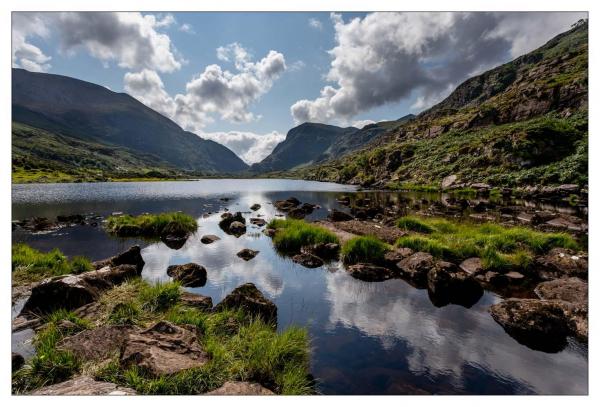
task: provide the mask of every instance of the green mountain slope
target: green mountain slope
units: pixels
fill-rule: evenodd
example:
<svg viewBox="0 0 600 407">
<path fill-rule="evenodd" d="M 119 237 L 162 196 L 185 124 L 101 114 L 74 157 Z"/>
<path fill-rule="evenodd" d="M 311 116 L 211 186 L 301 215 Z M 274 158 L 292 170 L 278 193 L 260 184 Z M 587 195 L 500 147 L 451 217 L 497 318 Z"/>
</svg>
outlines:
<svg viewBox="0 0 600 407">
<path fill-rule="evenodd" d="M 544 185 L 569 183 L 588 184 L 588 108 L 588 22 L 581 21 L 569 31 L 557 36 L 539 49 L 464 82 L 445 100 L 405 124 L 384 133 L 360 150 L 339 159 L 288 174 L 294 177 L 378 186 L 399 187 L 414 184 L 439 186 L 446 176 L 456 175 L 458 183 L 486 182 L 494 186 L 519 186 L 539 184 Z"/>
<path fill-rule="evenodd" d="M 149 108 L 127 94 L 113 92 L 102 86 L 64 76 L 41 73 L 34 73 L 19 69 L 12 69 L 12 113 L 13 121 L 63 136 L 107 146 L 125 148 L 135 154 L 154 156 L 174 167 L 182 170 L 207 173 L 244 171 L 248 166 L 230 150 L 215 142 L 203 139 L 180 128 L 177 124 Z"/>
</svg>

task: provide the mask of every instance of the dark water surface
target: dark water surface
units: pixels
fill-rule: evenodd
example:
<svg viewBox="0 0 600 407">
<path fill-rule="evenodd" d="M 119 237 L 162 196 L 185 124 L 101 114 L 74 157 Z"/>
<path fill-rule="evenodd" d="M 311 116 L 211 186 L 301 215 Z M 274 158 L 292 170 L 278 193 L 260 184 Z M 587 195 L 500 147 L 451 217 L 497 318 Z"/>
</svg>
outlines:
<svg viewBox="0 0 600 407">
<path fill-rule="evenodd" d="M 179 251 L 170 249 L 162 243 L 150 243 L 132 239 L 117 239 L 106 234 L 101 227 L 77 226 L 35 235 L 19 230 L 13 231 L 13 242 L 24 241 L 39 249 L 46 250 L 57 247 L 68 255 L 85 255 L 95 260 L 111 256 L 135 243 L 142 245 L 145 264 L 142 276 L 148 280 L 167 280 L 166 270 L 168 265 L 192 262 L 204 265 L 208 271 L 208 283 L 203 287 L 188 290 L 212 297 L 215 304 L 236 287 L 251 281 L 278 306 L 278 329 L 294 324 L 308 327 L 312 343 L 312 372 L 319 382 L 319 391 L 324 394 L 584 394 L 588 392 L 587 347 L 572 340 L 562 352 L 551 354 L 533 350 L 516 342 L 489 316 L 488 307 L 502 299 L 488 291 L 470 310 L 454 304 L 437 309 L 430 301 L 426 290 L 418 290 L 401 280 L 368 283 L 351 278 L 338 262 L 315 269 L 307 269 L 277 254 L 261 229 L 250 224 L 246 234 L 238 238 L 225 234 L 217 226 L 222 210 L 242 211 L 247 218 L 261 214 L 269 221 L 277 213 L 271 202 L 291 196 L 322 206 L 307 219 L 323 219 L 331 208 L 341 209 L 335 198 L 344 195 L 358 195 L 388 202 L 398 202 L 400 198 L 423 199 L 415 194 L 368 192 L 355 192 L 353 187 L 328 183 L 282 180 L 203 180 L 184 182 L 120 183 L 13 185 L 13 220 L 40 215 L 51 219 L 61 215 L 94 213 L 105 216 L 115 211 L 134 213 L 182 210 L 198 218 L 199 229 Z M 259 250 L 257 257 L 247 263 L 234 254 L 243 248 Z M 216 234 L 222 239 L 210 245 L 201 244 L 200 239 L 203 234 Z M 257 202 L 262 205 L 259 211 L 251 214 L 249 207 Z M 560 210 L 571 214 L 573 209 L 566 207 Z M 437 196 L 427 195 L 429 201 Z"/>
</svg>

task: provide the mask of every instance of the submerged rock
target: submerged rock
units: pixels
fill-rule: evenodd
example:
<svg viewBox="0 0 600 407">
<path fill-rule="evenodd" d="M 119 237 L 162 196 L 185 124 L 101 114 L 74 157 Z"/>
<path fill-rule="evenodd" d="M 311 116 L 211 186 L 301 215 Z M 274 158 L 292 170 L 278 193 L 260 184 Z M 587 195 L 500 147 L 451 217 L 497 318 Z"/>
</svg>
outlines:
<svg viewBox="0 0 600 407">
<path fill-rule="evenodd" d="M 176 281 L 180 282 L 185 287 L 201 287 L 205 285 L 207 280 L 207 273 L 204 267 L 195 263 L 189 263 L 181 265 L 172 265 L 167 267 L 167 275 L 171 277 Z"/>
<path fill-rule="evenodd" d="M 161 232 L 161 240 L 170 248 L 177 250 L 181 248 L 185 243 L 190 236 L 190 232 L 183 228 L 181 224 L 177 222 L 171 222 L 167 223 Z"/>
<path fill-rule="evenodd" d="M 451 303 L 463 306 L 469 308 L 478 302 L 483 295 L 483 289 L 473 276 L 460 269 L 455 265 L 451 263 L 443 261 L 438 261 L 433 268 L 429 271 L 427 276 L 429 296 L 435 306 L 444 306 Z"/>
<path fill-rule="evenodd" d="M 378 281 L 382 281 L 390 279 L 394 277 L 394 273 L 390 269 L 383 267 L 378 266 L 371 264 L 362 263 L 358 263 L 348 267 L 348 271 L 354 278 L 365 281 L 373 282 Z"/>
<path fill-rule="evenodd" d="M 324 263 L 322 259 L 312 254 L 308 253 L 301 253 L 293 256 L 292 261 L 301 265 L 307 268 L 316 268 L 322 266 Z"/>
<path fill-rule="evenodd" d="M 332 209 L 328 216 L 328 219 L 334 222 L 344 221 L 348 221 L 353 219 L 355 218 L 351 215 L 345 212 L 340 211 L 336 209 Z"/>
<path fill-rule="evenodd" d="M 300 252 L 311 254 L 320 258 L 324 260 L 328 260 L 332 259 L 337 258 L 340 248 L 339 244 L 335 243 L 318 243 L 316 244 L 302 247 Z"/>
<path fill-rule="evenodd" d="M 246 227 L 244 223 L 236 221 L 235 221 L 230 224 L 230 225 L 228 230 L 230 234 L 234 235 L 238 237 L 242 235 L 246 232 Z"/>
<path fill-rule="evenodd" d="M 237 222 L 242 224 L 245 225 L 246 221 L 241 212 L 237 212 L 234 214 L 230 214 L 229 212 L 229 216 L 227 216 L 223 217 L 221 221 L 219 223 L 219 227 L 225 232 L 229 234 L 231 234 L 230 227 L 232 223 Z"/>
<path fill-rule="evenodd" d="M 257 210 L 261 209 L 261 205 L 257 203 L 250 206 L 250 209 L 253 211 L 259 211 Z"/>
<path fill-rule="evenodd" d="M 240 250 L 236 255 L 246 261 L 248 261 L 254 258 L 259 252 L 260 251 L 257 251 L 245 248 L 245 249 Z"/>
<path fill-rule="evenodd" d="M 292 218 L 293 219 L 304 219 L 307 214 L 307 212 L 302 208 L 293 208 L 288 211 L 288 217 Z"/>
<path fill-rule="evenodd" d="M 222 386 L 215 390 L 205 393 L 205 395 L 242 395 L 259 396 L 274 395 L 275 393 L 268 389 L 257 383 L 243 382 L 225 382 Z"/>
<path fill-rule="evenodd" d="M 204 244 L 210 244 L 215 242 L 216 241 L 220 240 L 221 239 L 217 236 L 215 235 L 205 235 L 201 237 L 200 241 Z"/>
<path fill-rule="evenodd" d="M 278 200 L 273 203 L 273 204 L 277 209 L 281 211 L 286 212 L 300 205 L 300 201 L 296 198 L 295 197 L 291 197 L 285 200 Z"/>
<path fill-rule="evenodd" d="M 119 386 L 113 383 L 101 381 L 97 381 L 90 377 L 86 376 L 81 376 L 54 385 L 43 387 L 30 394 L 35 395 L 64 396 L 77 396 L 124 395 L 135 395 L 136 393 L 133 389 Z"/>
<path fill-rule="evenodd" d="M 133 366 L 140 368 L 149 374 L 155 377 L 172 374 L 188 369 L 202 367 L 209 359 L 208 354 L 203 350 L 198 342 L 196 333 L 166 321 L 160 321 L 150 328 L 139 333 L 135 332 L 129 334 L 122 347 L 120 362 L 122 368 Z"/>
<path fill-rule="evenodd" d="M 258 290 L 254 284 L 250 283 L 246 283 L 236 288 L 221 301 L 215 308 L 216 312 L 225 309 L 235 309 L 240 308 L 248 315 L 261 317 L 265 321 L 269 323 L 276 323 L 277 319 L 277 307 Z"/>
<path fill-rule="evenodd" d="M 104 260 L 94 262 L 93 265 L 95 269 L 99 269 L 108 266 L 112 267 L 121 265 L 126 264 L 135 265 L 139 272 L 141 272 L 145 263 L 141 255 L 141 248 L 136 245 L 131 247 L 126 251 L 115 256 Z"/>
</svg>

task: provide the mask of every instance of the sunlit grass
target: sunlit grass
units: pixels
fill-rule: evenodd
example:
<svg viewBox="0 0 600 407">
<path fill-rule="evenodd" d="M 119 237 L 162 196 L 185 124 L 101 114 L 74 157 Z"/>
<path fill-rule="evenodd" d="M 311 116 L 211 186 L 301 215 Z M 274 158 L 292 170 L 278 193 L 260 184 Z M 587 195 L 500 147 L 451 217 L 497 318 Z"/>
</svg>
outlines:
<svg viewBox="0 0 600 407">
<path fill-rule="evenodd" d="M 198 226 L 196 221 L 192 216 L 178 212 L 168 212 L 170 213 L 150 214 L 145 214 L 137 216 L 125 215 L 108 217 L 106 227 L 109 232 L 122 236 L 131 236 L 160 237 L 166 226 L 175 227 L 179 230 L 185 231 L 191 233 L 196 231 Z"/>
<path fill-rule="evenodd" d="M 298 252 L 301 247 L 321 243 L 339 243 L 337 236 L 322 226 L 311 224 L 302 220 L 288 219 L 273 219 L 267 227 L 276 229 L 277 231 L 273 239 L 273 243 L 278 251 L 291 253 Z"/>
<path fill-rule="evenodd" d="M 368 263 L 378 264 L 383 261 L 385 252 L 388 250 L 388 245 L 375 237 L 371 236 L 359 236 L 351 239 L 344 243 L 341 249 L 342 260 L 345 264 Z"/>
</svg>

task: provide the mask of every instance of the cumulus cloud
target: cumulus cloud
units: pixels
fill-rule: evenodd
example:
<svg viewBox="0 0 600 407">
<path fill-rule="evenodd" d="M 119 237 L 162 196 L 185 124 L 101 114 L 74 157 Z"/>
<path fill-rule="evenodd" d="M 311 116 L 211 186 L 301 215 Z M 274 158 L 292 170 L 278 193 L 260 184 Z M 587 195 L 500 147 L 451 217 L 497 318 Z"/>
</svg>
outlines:
<svg viewBox="0 0 600 407">
<path fill-rule="evenodd" d="M 265 134 L 258 134 L 250 132 L 243 132 L 231 131 L 227 132 L 199 133 L 202 138 L 210 139 L 224 145 L 230 149 L 244 161 L 248 164 L 256 163 L 261 161 L 270 154 L 277 145 L 285 139 L 285 135 L 275 131 Z"/>
<path fill-rule="evenodd" d="M 146 69 L 136 73 L 129 72 L 124 75 L 124 85 L 125 91 L 149 107 L 159 112 L 168 117 L 173 117 L 175 106 L 173 98 L 168 94 L 160 77 L 155 71 Z"/>
<path fill-rule="evenodd" d="M 310 27 L 320 31 L 323 29 L 323 25 L 321 21 L 315 18 L 310 18 L 309 21 L 309 25 Z"/>
<path fill-rule="evenodd" d="M 194 30 L 193 26 L 187 23 L 184 23 L 179 26 L 179 31 L 181 31 L 190 34 L 195 34 L 195 30 Z"/>
<path fill-rule="evenodd" d="M 352 127 L 355 127 L 361 129 L 367 125 L 376 123 L 375 121 L 368 119 L 364 120 L 359 120 L 355 121 L 352 123 Z"/>
<path fill-rule="evenodd" d="M 411 97 L 415 91 L 419 93 L 414 108 L 427 107 L 445 97 L 452 89 L 469 76 L 506 61 L 510 57 L 529 51 L 542 44 L 552 36 L 569 28 L 570 24 L 586 15 L 582 13 L 386 13 L 371 14 L 345 22 L 340 15 L 332 13 L 331 18 L 334 25 L 336 46 L 329 51 L 333 61 L 325 78 L 334 85 L 324 86 L 318 98 L 300 100 L 291 106 L 291 113 L 296 122 L 313 121 L 327 122 L 336 121 L 347 121 L 359 113 L 389 103 Z"/>
<path fill-rule="evenodd" d="M 35 13 L 20 13 L 14 12 L 12 15 L 12 66 L 16 68 L 22 68 L 36 72 L 47 72 L 51 67 L 50 63 L 51 57 L 46 55 L 40 48 L 32 44 L 28 40 L 32 37 L 36 37 L 45 38 L 49 35 L 49 31 L 40 16 Z"/>
</svg>

